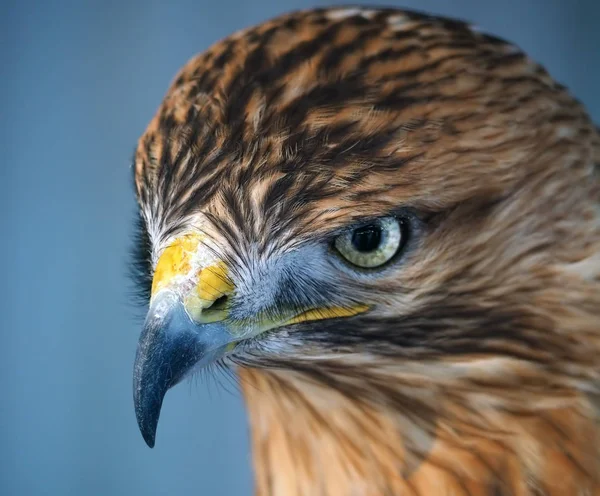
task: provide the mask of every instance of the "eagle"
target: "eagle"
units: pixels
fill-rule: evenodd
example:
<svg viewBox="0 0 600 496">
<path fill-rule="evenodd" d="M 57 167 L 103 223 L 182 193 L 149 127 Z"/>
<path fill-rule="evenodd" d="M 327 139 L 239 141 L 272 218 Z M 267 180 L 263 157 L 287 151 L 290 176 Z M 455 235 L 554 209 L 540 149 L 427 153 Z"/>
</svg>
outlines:
<svg viewBox="0 0 600 496">
<path fill-rule="evenodd" d="M 335 7 L 292 12 L 231 35 L 190 60 L 178 74 L 136 148 L 133 171 L 140 218 L 136 268 L 148 306 L 134 364 L 133 394 L 137 421 L 146 443 L 153 448 L 162 401 L 168 389 L 201 369 L 227 368 L 237 374 L 248 412 L 256 493 L 262 496 L 331 495 L 458 495 L 463 496 L 600 495 L 600 133 L 582 105 L 519 48 L 462 21 L 391 8 Z"/>
</svg>

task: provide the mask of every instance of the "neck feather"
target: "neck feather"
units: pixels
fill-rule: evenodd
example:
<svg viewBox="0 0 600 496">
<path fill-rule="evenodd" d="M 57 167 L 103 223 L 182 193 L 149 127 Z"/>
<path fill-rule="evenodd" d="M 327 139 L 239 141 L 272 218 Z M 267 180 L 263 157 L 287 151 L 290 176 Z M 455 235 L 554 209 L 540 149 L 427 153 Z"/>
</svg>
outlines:
<svg viewBox="0 0 600 496">
<path fill-rule="evenodd" d="M 245 368 L 239 371 L 250 420 L 256 491 L 259 496 L 342 495 L 426 495 L 449 494 L 469 496 L 512 495 L 600 495 L 600 442 L 592 412 L 577 398 L 525 414 L 523 410 L 516 413 L 481 404 L 477 411 L 464 409 L 465 397 L 458 401 L 439 396 L 436 417 L 415 419 L 399 409 L 364 403 L 358 398 L 351 398 L 293 372 L 260 370 Z"/>
</svg>

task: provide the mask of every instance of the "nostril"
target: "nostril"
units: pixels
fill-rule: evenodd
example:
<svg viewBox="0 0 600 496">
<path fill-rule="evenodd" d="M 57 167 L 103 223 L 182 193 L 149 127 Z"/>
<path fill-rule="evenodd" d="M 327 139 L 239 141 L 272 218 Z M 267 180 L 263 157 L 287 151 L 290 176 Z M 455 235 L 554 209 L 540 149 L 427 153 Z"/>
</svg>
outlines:
<svg viewBox="0 0 600 496">
<path fill-rule="evenodd" d="M 193 321 L 199 324 L 204 324 L 226 320 L 228 312 L 230 303 L 228 295 L 224 294 L 213 300 L 203 300 L 192 294 L 186 301 L 184 304 L 186 311 Z"/>
<path fill-rule="evenodd" d="M 212 305 L 211 304 L 209 308 L 212 310 L 221 310 L 225 308 L 226 308 L 228 300 L 228 295 L 222 295 L 214 301 Z"/>
</svg>

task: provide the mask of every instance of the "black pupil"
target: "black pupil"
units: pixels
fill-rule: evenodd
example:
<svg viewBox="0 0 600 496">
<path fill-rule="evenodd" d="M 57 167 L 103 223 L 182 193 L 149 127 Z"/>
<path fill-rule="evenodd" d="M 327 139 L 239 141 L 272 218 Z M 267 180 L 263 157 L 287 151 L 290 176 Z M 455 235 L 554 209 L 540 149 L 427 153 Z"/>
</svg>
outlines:
<svg viewBox="0 0 600 496">
<path fill-rule="evenodd" d="M 382 233 L 381 227 L 377 225 L 368 225 L 355 229 L 352 235 L 352 245 L 360 252 L 370 252 L 376 250 L 379 246 L 381 241 Z"/>
</svg>

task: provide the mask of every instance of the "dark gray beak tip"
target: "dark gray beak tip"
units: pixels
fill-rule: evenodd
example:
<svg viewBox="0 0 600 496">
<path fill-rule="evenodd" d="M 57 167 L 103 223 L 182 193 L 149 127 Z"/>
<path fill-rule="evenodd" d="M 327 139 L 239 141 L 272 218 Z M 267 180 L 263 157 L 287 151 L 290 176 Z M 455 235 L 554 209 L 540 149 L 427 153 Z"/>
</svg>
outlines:
<svg viewBox="0 0 600 496">
<path fill-rule="evenodd" d="M 139 367 L 134 373 L 134 404 L 136 417 L 139 429 L 146 443 L 150 448 L 154 448 L 157 428 L 163 401 L 169 384 L 164 381 L 156 380 L 156 374 L 149 374 L 145 367 Z"/>
<path fill-rule="evenodd" d="M 136 419 L 141 433 L 146 443 L 150 448 L 154 448 L 157 427 L 165 394 L 173 382 L 170 354 L 171 352 L 169 340 L 165 338 L 160 329 L 152 326 L 147 326 L 142 333 L 142 338 L 139 345 L 134 366 L 133 383 L 133 396 Z"/>
<path fill-rule="evenodd" d="M 162 397 L 159 402 L 157 397 L 153 401 L 149 401 L 149 398 L 141 398 L 139 393 L 134 395 L 135 410 L 138 426 L 145 442 L 150 448 L 154 448 L 157 428 L 162 402 Z"/>
<path fill-rule="evenodd" d="M 142 430 L 142 434 L 143 436 L 145 441 L 149 448 L 153 448 L 155 444 L 155 435 L 153 434 L 149 434 L 145 435 Z"/>
</svg>

